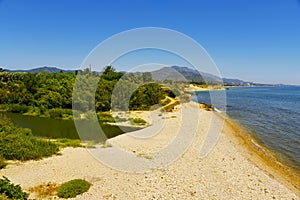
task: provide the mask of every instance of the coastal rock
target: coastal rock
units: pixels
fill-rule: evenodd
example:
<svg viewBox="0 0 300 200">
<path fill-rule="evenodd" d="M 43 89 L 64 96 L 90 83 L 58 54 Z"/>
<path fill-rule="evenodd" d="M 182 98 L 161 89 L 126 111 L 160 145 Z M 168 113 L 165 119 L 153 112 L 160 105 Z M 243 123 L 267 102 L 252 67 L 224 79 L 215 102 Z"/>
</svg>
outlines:
<svg viewBox="0 0 300 200">
<path fill-rule="evenodd" d="M 199 107 L 208 111 L 212 111 L 213 109 L 212 105 L 211 104 L 201 103 L 200 103 Z"/>
</svg>

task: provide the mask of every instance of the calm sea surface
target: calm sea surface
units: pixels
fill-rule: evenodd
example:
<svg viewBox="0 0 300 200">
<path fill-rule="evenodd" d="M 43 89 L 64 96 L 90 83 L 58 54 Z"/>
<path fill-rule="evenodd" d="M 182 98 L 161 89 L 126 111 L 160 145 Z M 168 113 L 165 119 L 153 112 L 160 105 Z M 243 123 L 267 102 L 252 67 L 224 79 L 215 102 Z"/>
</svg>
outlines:
<svg viewBox="0 0 300 200">
<path fill-rule="evenodd" d="M 227 102 L 227 113 L 232 119 L 236 120 L 245 127 L 262 143 L 272 150 L 278 153 L 286 163 L 300 171 L 300 87 L 284 86 L 276 87 L 232 87 L 226 90 Z M 206 103 L 210 103 L 210 92 L 197 92 L 193 99 L 195 101 Z M 211 91 L 217 93 L 221 91 Z"/>
</svg>

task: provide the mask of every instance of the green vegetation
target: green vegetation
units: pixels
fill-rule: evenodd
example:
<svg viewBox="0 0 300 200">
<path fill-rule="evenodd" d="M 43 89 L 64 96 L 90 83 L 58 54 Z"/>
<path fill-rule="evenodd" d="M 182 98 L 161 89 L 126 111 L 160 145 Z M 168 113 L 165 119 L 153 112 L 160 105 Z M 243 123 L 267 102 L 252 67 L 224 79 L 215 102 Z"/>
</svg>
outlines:
<svg viewBox="0 0 300 200">
<path fill-rule="evenodd" d="M 200 87 L 205 88 L 207 88 L 207 84 L 204 82 L 199 82 L 191 81 L 190 84 Z"/>
<path fill-rule="evenodd" d="M 9 198 L 4 194 L 0 194 L 0 200 L 9 200 Z"/>
<path fill-rule="evenodd" d="M 49 109 L 45 114 L 45 116 L 50 117 L 56 119 L 67 119 L 72 118 L 72 116 L 73 114 L 71 109 L 54 108 L 53 108 L 51 109 Z"/>
<path fill-rule="evenodd" d="M 43 115 L 48 109 L 57 108 L 65 108 L 72 109 L 72 87 L 75 80 L 75 75 L 71 73 L 47 73 L 43 72 L 35 74 L 25 73 L 18 73 L 0 72 L 0 97 L 1 95 L 0 103 L 8 106 L 8 111 L 23 113 L 28 112 L 30 109 L 37 108 L 38 114 Z"/>
<path fill-rule="evenodd" d="M 175 98 L 180 95 L 180 92 L 176 89 L 171 90 L 168 88 L 164 88 L 164 93 L 167 97 L 168 96 L 172 98 Z"/>
<path fill-rule="evenodd" d="M 143 73 L 131 73 L 125 74 L 121 72 L 116 72 L 113 67 L 107 66 L 102 74 L 93 72 L 88 69 L 71 73 L 48 73 L 42 72 L 33 74 L 20 72 L 10 72 L 0 71 L 0 110 L 29 115 L 49 117 L 56 119 L 73 119 L 72 103 L 74 103 L 74 114 L 75 118 L 93 119 L 95 117 L 94 110 L 95 108 L 99 123 L 109 123 L 128 121 L 133 124 L 144 125 L 148 123 L 139 118 L 132 119 L 119 117 L 113 117 L 110 112 L 112 110 L 117 111 L 140 110 L 146 110 L 159 108 L 159 105 L 166 105 L 169 110 L 173 109 L 175 105 L 169 105 L 171 101 L 170 99 L 181 95 L 180 90 L 181 84 L 174 84 L 175 89 L 171 90 L 167 87 L 159 83 L 153 82 L 151 73 L 147 72 Z M 0 168 L 4 168 L 6 164 L 5 160 L 19 160 L 23 161 L 33 159 L 39 159 L 53 155 L 58 153 L 60 147 L 80 147 L 81 144 L 79 140 L 60 139 L 53 141 L 34 137 L 30 129 L 16 127 L 11 123 L 6 120 L 0 120 Z M 73 88 L 80 92 L 73 95 Z M 129 101 L 121 101 L 125 99 Z"/>
<path fill-rule="evenodd" d="M 4 158 L 0 157 L 0 169 L 4 168 L 7 164 Z"/>
<path fill-rule="evenodd" d="M 78 139 L 71 139 L 63 138 L 59 138 L 57 139 L 53 142 L 53 143 L 62 148 L 68 147 L 72 147 L 74 148 L 79 147 L 83 147 L 83 145 L 82 145 L 80 140 Z"/>
<path fill-rule="evenodd" d="M 73 198 L 80 194 L 81 194 L 88 191 L 91 185 L 92 184 L 84 180 L 80 179 L 75 179 L 70 181 L 69 181 L 61 185 L 58 189 L 57 193 L 59 197 L 64 198 Z"/>
<path fill-rule="evenodd" d="M 149 110 L 152 105 L 159 104 L 161 100 L 165 98 L 164 94 L 163 96 L 163 91 L 160 85 L 156 83 L 149 83 L 138 88 L 133 94 L 131 99 L 130 100 L 129 105 L 129 109 L 134 110 Z"/>
<path fill-rule="evenodd" d="M 90 140 L 89 141 L 85 141 L 87 142 L 83 145 L 87 148 L 96 148 L 96 146 L 94 146 L 98 143 L 96 141 Z"/>
<path fill-rule="evenodd" d="M 19 160 L 23 161 L 33 159 L 40 159 L 44 157 L 48 157 L 55 154 L 59 151 L 59 146 L 49 141 L 37 138 L 33 136 L 30 129 L 25 128 L 21 128 L 15 127 L 12 123 L 4 119 L 0 119 L 0 157 L 9 160 Z"/>
<path fill-rule="evenodd" d="M 0 110 L 31 115 L 55 118 L 56 119 L 73 119 L 72 106 L 72 100 L 74 101 L 75 117 L 81 117 L 81 114 L 85 114 L 94 109 L 98 112 L 103 112 L 112 110 L 125 110 L 129 108 L 131 110 L 147 110 L 154 105 L 158 104 L 167 105 L 170 101 L 164 100 L 167 95 L 172 98 L 179 97 L 183 104 L 189 98 L 181 98 L 184 85 L 184 83 L 169 81 L 164 81 L 166 84 L 157 83 L 153 82 L 151 73 L 147 72 L 143 73 L 131 73 L 125 74 L 121 72 L 116 72 L 112 66 L 107 66 L 102 74 L 90 71 L 88 68 L 83 71 L 76 71 L 72 73 L 48 73 L 42 72 L 33 74 L 17 72 L 10 72 L 0 71 Z M 100 116 L 100 121 L 107 122 L 113 122 L 113 119 L 109 119 L 104 116 Z M 191 83 L 202 87 L 206 87 L 205 83 L 191 82 Z M 74 86 L 77 92 L 72 99 L 73 91 Z M 172 90 L 167 86 L 172 85 Z M 112 102 L 115 104 L 112 109 Z M 129 101 L 123 101 L 125 99 Z"/>
<path fill-rule="evenodd" d="M 80 114 L 85 113 L 95 108 L 97 112 L 103 112 L 111 110 L 112 99 L 116 100 L 117 104 L 114 109 L 123 110 L 127 108 L 134 110 L 147 110 L 153 105 L 157 104 L 163 99 L 165 94 L 159 84 L 151 82 L 152 78 L 151 73 L 148 72 L 137 74 L 116 72 L 112 66 L 107 66 L 102 74 L 92 72 L 88 69 L 81 71 L 77 71 L 73 73 L 48 73 L 42 72 L 33 74 L 20 72 L 10 72 L 0 71 L 0 110 L 39 116 L 55 118 L 56 119 L 73 119 L 72 106 L 72 100 L 74 101 L 74 106 L 78 113 L 75 113 L 78 118 Z M 129 105 L 125 106 L 127 102 L 119 101 L 115 98 L 125 99 L 130 99 Z M 74 99 L 72 99 L 73 92 L 73 86 L 80 93 L 74 95 Z M 112 95 L 115 89 L 117 96 Z M 117 90 L 115 87 L 118 82 Z"/>
<path fill-rule="evenodd" d="M 14 185 L 16 184 L 11 183 L 9 179 L 5 177 L 4 176 L 1 180 L 0 178 L 0 193 L 3 197 L 4 200 L 5 198 L 9 199 L 26 200 L 28 198 L 28 194 L 27 193 L 22 191 L 21 187 L 18 185 Z M 1 199 L 3 198 L 0 195 Z"/>
<path fill-rule="evenodd" d="M 146 125 L 147 123 L 144 119 L 140 118 L 134 118 L 132 119 L 131 120 L 132 125 L 133 124 L 140 125 Z"/>
<path fill-rule="evenodd" d="M 29 111 L 30 110 L 30 106 L 15 104 L 10 104 L 9 106 L 8 104 L 7 110 L 14 113 L 25 113 Z"/>
<path fill-rule="evenodd" d="M 114 117 L 109 113 L 107 112 L 99 112 L 98 111 L 97 116 L 100 122 L 109 122 L 114 123 L 115 121 Z"/>
</svg>

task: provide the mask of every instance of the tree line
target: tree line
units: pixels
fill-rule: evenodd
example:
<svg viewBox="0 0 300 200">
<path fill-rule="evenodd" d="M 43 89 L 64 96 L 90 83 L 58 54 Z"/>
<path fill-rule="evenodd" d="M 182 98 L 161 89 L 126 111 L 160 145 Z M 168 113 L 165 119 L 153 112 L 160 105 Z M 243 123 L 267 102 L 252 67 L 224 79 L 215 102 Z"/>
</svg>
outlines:
<svg viewBox="0 0 300 200">
<path fill-rule="evenodd" d="M 161 85 L 152 81 L 151 73 L 147 72 L 138 74 L 118 72 L 112 67 L 108 65 L 102 73 L 93 72 L 88 69 L 67 73 L 63 72 L 57 73 L 52 73 L 40 72 L 35 74 L 20 72 L 7 72 L 2 70 L 0 73 L 0 109 L 18 113 L 29 113 L 35 115 L 49 116 L 55 118 L 60 118 L 67 117 L 72 115 L 72 101 L 74 101 L 75 108 L 80 112 L 86 112 L 94 108 L 98 112 L 112 110 L 112 100 L 117 103 L 113 103 L 114 109 L 125 110 L 123 109 L 138 110 L 144 110 L 149 109 L 152 105 L 157 104 L 165 97 Z M 73 87 L 75 87 L 77 92 L 72 100 L 73 94 Z M 121 98 L 130 100 L 126 103 L 122 103 Z"/>
</svg>

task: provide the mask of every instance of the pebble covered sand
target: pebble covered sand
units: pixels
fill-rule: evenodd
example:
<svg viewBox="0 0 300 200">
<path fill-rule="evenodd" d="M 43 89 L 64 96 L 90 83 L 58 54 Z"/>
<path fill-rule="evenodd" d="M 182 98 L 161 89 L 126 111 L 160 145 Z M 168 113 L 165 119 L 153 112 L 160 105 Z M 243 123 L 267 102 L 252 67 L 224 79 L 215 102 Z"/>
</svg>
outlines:
<svg viewBox="0 0 300 200">
<path fill-rule="evenodd" d="M 153 168 L 148 172 L 137 173 L 118 171 L 100 163 L 86 148 L 66 148 L 61 150 L 62 155 L 48 158 L 38 161 L 19 162 L 9 165 L 0 171 L 0 176 L 6 176 L 14 183 L 18 183 L 26 190 L 35 186 L 50 182 L 59 184 L 75 178 L 81 178 L 90 181 L 92 185 L 88 192 L 78 196 L 73 199 L 124 199 L 129 200 L 134 199 L 139 200 L 148 199 L 164 199 L 168 200 L 177 199 L 291 199 L 298 200 L 297 191 L 291 190 L 284 184 L 261 168 L 249 158 L 249 154 L 235 140 L 232 128 L 225 124 L 217 144 L 205 158 L 199 158 L 200 147 L 203 143 L 212 118 L 216 113 L 203 110 L 199 110 L 199 125 L 195 137 L 185 153 L 181 155 L 178 159 L 162 169 Z M 163 115 L 164 122 L 159 134 L 145 140 L 140 140 L 124 134 L 108 141 L 113 147 L 102 148 L 102 151 L 110 151 L 116 148 L 120 148 L 150 162 L 154 158 L 143 156 L 157 151 L 168 144 L 176 135 L 176 131 L 182 122 L 180 111 Z M 30 198 L 41 199 L 31 192 Z M 153 120 L 152 128 L 156 126 L 155 120 Z M 127 165 L 131 163 L 121 160 Z M 53 199 L 60 199 L 54 195 Z"/>
</svg>

